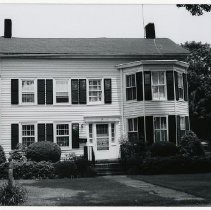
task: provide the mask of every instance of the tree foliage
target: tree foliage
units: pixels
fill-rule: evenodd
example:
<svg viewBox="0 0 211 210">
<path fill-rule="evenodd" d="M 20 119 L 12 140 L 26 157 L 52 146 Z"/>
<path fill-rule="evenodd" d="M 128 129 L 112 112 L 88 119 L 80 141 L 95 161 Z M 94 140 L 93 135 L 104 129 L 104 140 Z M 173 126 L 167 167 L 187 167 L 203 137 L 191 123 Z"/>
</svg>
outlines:
<svg viewBox="0 0 211 210">
<path fill-rule="evenodd" d="M 204 14 L 204 12 L 210 12 L 211 10 L 211 5 L 209 4 L 177 4 L 177 7 L 185 7 L 186 10 L 190 12 L 193 16 L 200 16 Z"/>
<path fill-rule="evenodd" d="M 211 49 L 209 44 L 203 44 L 200 42 L 187 42 L 182 46 L 190 51 L 190 54 L 185 61 L 189 63 L 188 75 L 189 87 L 189 107 L 191 122 L 193 129 L 199 137 L 207 138 L 211 138 L 211 129 L 209 128 L 211 121 Z"/>
</svg>

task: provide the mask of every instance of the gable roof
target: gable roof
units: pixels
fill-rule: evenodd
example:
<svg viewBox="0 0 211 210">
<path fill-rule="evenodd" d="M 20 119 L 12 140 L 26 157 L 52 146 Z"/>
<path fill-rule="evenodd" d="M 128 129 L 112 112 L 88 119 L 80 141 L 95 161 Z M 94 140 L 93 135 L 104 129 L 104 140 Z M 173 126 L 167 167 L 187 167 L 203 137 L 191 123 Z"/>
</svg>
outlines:
<svg viewBox="0 0 211 210">
<path fill-rule="evenodd" d="M 18 55 L 39 54 L 50 55 L 54 54 L 77 55 L 102 56 L 147 56 L 152 55 L 156 56 L 163 55 L 187 55 L 188 51 L 183 48 L 169 39 L 165 38 L 148 39 L 142 38 L 12 38 L 8 38 L 0 37 L 0 56 L 7 55 Z"/>
</svg>

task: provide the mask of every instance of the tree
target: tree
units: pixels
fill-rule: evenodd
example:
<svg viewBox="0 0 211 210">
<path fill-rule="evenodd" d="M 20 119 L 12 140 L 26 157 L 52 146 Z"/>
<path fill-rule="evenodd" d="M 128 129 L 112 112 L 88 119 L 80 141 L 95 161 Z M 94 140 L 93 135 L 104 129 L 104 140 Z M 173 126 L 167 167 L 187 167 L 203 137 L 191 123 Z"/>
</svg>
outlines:
<svg viewBox="0 0 211 210">
<path fill-rule="evenodd" d="M 211 5 L 209 4 L 177 4 L 177 7 L 185 7 L 185 9 L 189 11 L 193 16 L 198 16 L 203 15 L 204 12 L 210 12 L 211 10 Z"/>
<path fill-rule="evenodd" d="M 188 73 L 189 89 L 189 108 L 190 114 L 191 126 L 195 133 L 201 138 L 211 139 L 211 131 L 210 127 L 211 123 L 211 49 L 209 44 L 203 44 L 200 42 L 196 43 L 197 42 L 187 42 L 182 46 L 190 51 L 190 54 L 185 61 L 189 63 Z"/>
</svg>

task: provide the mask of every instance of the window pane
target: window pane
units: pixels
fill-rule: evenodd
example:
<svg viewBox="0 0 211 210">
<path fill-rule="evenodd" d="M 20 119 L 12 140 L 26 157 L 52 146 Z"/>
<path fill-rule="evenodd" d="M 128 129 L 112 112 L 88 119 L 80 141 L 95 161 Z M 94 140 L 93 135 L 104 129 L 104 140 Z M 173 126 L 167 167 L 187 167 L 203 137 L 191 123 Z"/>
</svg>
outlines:
<svg viewBox="0 0 211 210">
<path fill-rule="evenodd" d="M 57 144 L 60 146 L 69 146 L 69 136 L 64 136 L 66 137 L 57 137 Z"/>
<path fill-rule="evenodd" d="M 155 130 L 155 142 L 159 142 L 160 140 L 160 131 L 159 130 Z"/>
<path fill-rule="evenodd" d="M 152 87 L 152 95 L 153 99 L 159 99 L 158 88 L 158 86 L 154 86 L 156 87 Z"/>
<path fill-rule="evenodd" d="M 165 76 L 164 72 L 159 72 L 159 84 L 165 84 Z"/>
<path fill-rule="evenodd" d="M 159 91 L 160 99 L 165 99 L 165 86 L 159 86 Z"/>
<path fill-rule="evenodd" d="M 138 132 L 128 132 L 128 140 L 131 142 L 136 142 L 138 138 Z"/>
<path fill-rule="evenodd" d="M 56 80 L 56 102 L 59 103 L 65 103 L 69 102 L 68 84 L 68 81 L 66 80 Z"/>
<path fill-rule="evenodd" d="M 166 130 L 162 130 L 161 133 L 161 140 L 159 141 L 167 141 L 167 131 Z"/>
<path fill-rule="evenodd" d="M 27 92 L 33 92 L 34 90 L 34 80 L 22 80 L 22 91 Z"/>
<path fill-rule="evenodd" d="M 135 74 L 132 74 L 131 77 L 132 82 L 131 80 L 131 86 L 136 86 L 135 78 Z"/>
<path fill-rule="evenodd" d="M 22 102 L 25 103 L 33 103 L 34 101 L 34 94 L 22 94 Z"/>
<path fill-rule="evenodd" d="M 96 125 L 96 132 L 98 137 L 108 135 L 108 124 L 100 124 Z"/>
<path fill-rule="evenodd" d="M 133 124 L 132 119 L 128 119 L 128 131 L 133 131 Z"/>
<path fill-rule="evenodd" d="M 154 120 L 154 125 L 155 129 L 160 129 L 160 117 L 155 117 Z"/>
<path fill-rule="evenodd" d="M 161 117 L 161 129 L 166 129 L 166 117 Z"/>
<path fill-rule="evenodd" d="M 22 143 L 24 146 L 28 146 L 33 143 L 35 142 L 35 138 L 33 137 L 23 137 L 22 139 Z"/>
<path fill-rule="evenodd" d="M 138 131 L 138 125 L 137 118 L 135 118 L 133 119 L 134 123 L 134 131 Z"/>
<path fill-rule="evenodd" d="M 158 85 L 158 81 L 159 77 L 158 72 L 152 72 L 152 84 L 154 85 Z"/>
<path fill-rule="evenodd" d="M 180 128 L 181 130 L 185 130 L 185 117 L 180 117 Z"/>
</svg>

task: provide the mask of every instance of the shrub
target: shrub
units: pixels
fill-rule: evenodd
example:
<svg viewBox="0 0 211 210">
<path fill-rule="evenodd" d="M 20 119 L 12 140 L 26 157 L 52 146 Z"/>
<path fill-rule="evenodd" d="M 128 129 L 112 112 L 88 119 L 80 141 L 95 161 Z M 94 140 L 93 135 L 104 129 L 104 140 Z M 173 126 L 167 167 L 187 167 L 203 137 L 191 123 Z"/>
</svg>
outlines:
<svg viewBox="0 0 211 210">
<path fill-rule="evenodd" d="M 182 137 L 180 142 L 179 149 L 180 154 L 184 155 L 185 156 L 203 156 L 205 153 L 202 145 L 200 141 L 195 133 L 191 131 L 186 131 L 186 134 L 183 136 Z"/>
<path fill-rule="evenodd" d="M 8 171 L 9 163 L 7 162 L 0 164 L 0 179 L 7 179 L 8 177 Z"/>
<path fill-rule="evenodd" d="M 65 161 L 61 161 L 57 162 L 54 164 L 55 172 L 56 176 L 60 177 L 58 178 L 62 178 L 66 177 L 69 178 L 76 177 L 78 176 L 78 172 L 77 167 L 74 161 L 70 161 L 66 160 Z"/>
<path fill-rule="evenodd" d="M 16 161 L 26 161 L 26 155 L 25 157 L 26 148 L 25 146 L 19 143 L 18 142 L 17 149 L 13 150 L 8 154 L 10 154 L 10 158 L 11 158 Z"/>
<path fill-rule="evenodd" d="M 6 162 L 6 158 L 3 147 L 0 145 L 0 164 Z"/>
<path fill-rule="evenodd" d="M 17 205 L 21 204 L 25 202 L 27 198 L 27 192 L 25 188 L 20 185 L 16 183 L 13 185 L 6 183 L 0 189 L 0 204 L 4 206 L 10 206 Z"/>
<path fill-rule="evenodd" d="M 176 155 L 177 151 L 177 148 L 175 144 L 170 142 L 155 142 L 157 143 L 153 143 L 150 148 L 151 156 L 154 157 L 160 156 L 163 157 L 172 156 Z"/>
<path fill-rule="evenodd" d="M 120 149 L 121 153 L 121 158 L 120 163 L 123 170 L 126 171 L 128 170 L 133 171 L 134 175 L 136 172 L 136 170 L 139 166 L 141 162 L 147 155 L 147 147 L 145 143 L 143 141 L 135 140 L 133 142 L 129 141 L 126 139 L 125 139 L 121 141 L 121 145 Z"/>
<path fill-rule="evenodd" d="M 14 168 L 13 172 L 15 180 L 16 179 L 36 179 L 34 178 L 40 179 L 53 178 L 55 177 L 55 173 L 53 163 L 44 161 L 38 162 L 29 161 L 27 162 L 22 162 L 18 161 L 20 162 L 14 162 Z"/>
<path fill-rule="evenodd" d="M 28 147 L 26 150 L 26 155 L 27 159 L 34 161 L 49 161 L 56 162 L 60 160 L 61 155 L 61 151 L 60 147 L 56 144 L 51 142 L 45 141 L 41 141 L 43 142 L 37 142 L 30 145 Z"/>
</svg>

